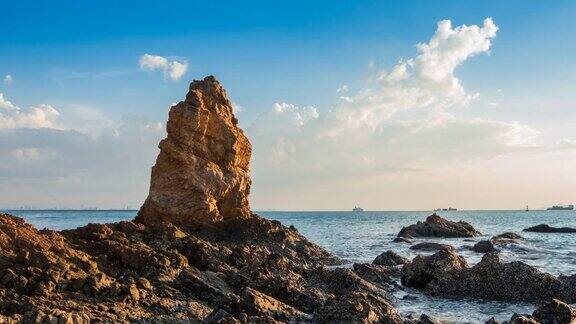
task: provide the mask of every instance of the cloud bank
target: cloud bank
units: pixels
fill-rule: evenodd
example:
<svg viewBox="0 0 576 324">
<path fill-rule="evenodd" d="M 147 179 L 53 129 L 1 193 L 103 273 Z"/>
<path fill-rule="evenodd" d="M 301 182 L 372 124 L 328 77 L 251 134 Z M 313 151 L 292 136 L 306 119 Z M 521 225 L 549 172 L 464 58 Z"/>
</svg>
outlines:
<svg viewBox="0 0 576 324">
<path fill-rule="evenodd" d="M 339 101 L 333 108 L 321 112 L 313 107 L 300 107 L 287 103 L 276 103 L 269 112 L 260 117 L 247 131 L 254 144 L 254 190 L 257 194 L 255 205 L 288 208 L 286 188 L 319 187 L 317 206 L 328 206 L 330 198 L 325 193 L 335 187 L 348 189 L 337 189 L 350 198 L 349 205 L 366 194 L 357 189 L 374 179 L 409 178 L 416 174 L 428 173 L 430 177 L 453 176 L 445 170 L 447 165 L 469 165 L 508 154 L 537 150 L 539 132 L 527 125 L 516 122 L 457 116 L 457 111 L 479 97 L 478 93 L 468 93 L 455 73 L 458 67 L 475 55 L 488 54 L 498 29 L 492 19 L 488 18 L 480 25 L 453 27 L 449 20 L 440 21 L 435 32 L 428 42 L 417 44 L 415 57 L 401 60 L 389 70 L 373 68 L 366 86 L 351 95 L 347 86 L 338 89 Z M 314 205 L 314 202 L 302 201 L 303 205 Z"/>
<path fill-rule="evenodd" d="M 143 54 L 139 60 L 139 65 L 142 70 L 147 71 L 151 71 L 160 70 L 163 72 L 164 78 L 174 81 L 178 81 L 186 74 L 188 67 L 187 63 L 174 60 L 171 61 L 164 57 L 155 55 Z"/>
</svg>

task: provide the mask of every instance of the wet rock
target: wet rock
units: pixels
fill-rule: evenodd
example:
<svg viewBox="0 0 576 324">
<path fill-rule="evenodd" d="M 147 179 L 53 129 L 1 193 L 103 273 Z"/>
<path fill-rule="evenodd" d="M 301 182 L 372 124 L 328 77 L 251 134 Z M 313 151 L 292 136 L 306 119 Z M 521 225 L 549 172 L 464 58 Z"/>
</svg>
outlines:
<svg viewBox="0 0 576 324">
<path fill-rule="evenodd" d="M 395 266 L 404 264 L 410 261 L 407 258 L 403 257 L 392 251 L 388 250 L 388 251 L 384 252 L 376 257 L 372 263 L 377 265 L 386 266 Z"/>
<path fill-rule="evenodd" d="M 424 243 L 419 243 L 414 245 L 410 247 L 410 249 L 415 250 L 431 251 L 444 250 L 442 249 L 454 251 L 455 250 L 453 246 L 447 244 L 443 244 L 431 242 L 422 242 Z"/>
<path fill-rule="evenodd" d="M 546 224 L 542 224 L 527 228 L 522 230 L 526 232 L 548 233 L 576 233 L 576 228 L 563 227 L 557 228 L 559 227 L 552 227 Z"/>
<path fill-rule="evenodd" d="M 422 314 L 416 323 L 417 324 L 439 324 L 442 322 L 437 321 L 431 317 L 425 314 Z"/>
<path fill-rule="evenodd" d="M 492 237 L 492 240 L 505 239 L 512 240 L 516 240 L 523 239 L 523 237 L 515 233 L 511 232 L 506 232 Z"/>
<path fill-rule="evenodd" d="M 481 241 L 477 243 L 470 249 L 473 251 L 479 253 L 488 253 L 496 251 L 496 250 L 493 243 L 490 241 Z"/>
<path fill-rule="evenodd" d="M 160 153 L 152 170 L 152 174 L 149 195 L 138 214 L 137 221 L 148 224 L 168 221 L 177 224 L 188 224 L 195 221 L 217 221 L 225 219 L 249 218 L 251 214 L 248 199 L 251 182 L 249 175 L 249 165 L 251 153 L 251 144 L 238 126 L 231 104 L 224 89 L 216 79 L 210 76 L 200 81 L 192 82 L 185 100 L 178 103 L 171 108 L 167 125 L 167 136 L 159 145 Z"/>
<path fill-rule="evenodd" d="M 574 300 L 574 296 L 570 296 L 566 287 L 559 279 L 549 274 L 540 272 L 535 268 L 521 262 L 502 263 L 497 253 L 487 253 L 478 264 L 472 267 L 468 267 L 461 257 L 452 252 L 444 250 L 430 256 L 418 256 L 413 261 L 402 269 L 402 284 L 407 286 L 416 287 L 435 295 L 458 298 L 475 298 L 488 300 L 509 301 L 530 301 L 547 300 L 553 298 L 558 298 L 568 301 Z"/>
<path fill-rule="evenodd" d="M 430 256 L 425 256 L 419 255 L 414 258 L 411 263 L 406 264 L 402 269 L 401 283 L 405 286 L 419 288 L 426 288 L 430 282 L 439 280 L 443 277 L 449 275 L 452 271 L 457 270 L 464 269 L 468 266 L 466 260 L 451 250 L 443 249 L 438 252 Z"/>
<path fill-rule="evenodd" d="M 416 224 L 410 225 L 401 229 L 397 236 L 406 238 L 425 237 L 440 237 L 444 238 L 465 237 L 473 237 L 481 234 L 468 223 L 463 221 L 455 222 L 447 220 L 434 213 L 433 215 L 427 217 L 425 222 L 419 222 Z"/>
<path fill-rule="evenodd" d="M 565 303 L 556 299 L 554 299 L 549 302 L 538 308 L 533 312 L 532 317 L 541 323 L 546 324 L 567 324 L 576 322 L 576 309 Z"/>
<path fill-rule="evenodd" d="M 397 237 L 395 238 L 394 238 L 392 242 L 397 243 L 406 243 L 411 244 L 412 242 L 411 240 L 401 237 Z"/>
</svg>

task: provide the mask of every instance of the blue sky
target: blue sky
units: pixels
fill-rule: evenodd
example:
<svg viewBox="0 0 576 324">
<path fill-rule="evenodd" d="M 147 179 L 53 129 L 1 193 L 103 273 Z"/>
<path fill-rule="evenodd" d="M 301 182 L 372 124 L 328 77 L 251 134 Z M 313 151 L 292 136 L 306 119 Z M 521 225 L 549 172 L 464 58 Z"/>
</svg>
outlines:
<svg viewBox="0 0 576 324">
<path fill-rule="evenodd" d="M 375 69 L 392 69 L 399 60 L 417 56 L 415 44 L 428 42 L 434 34 L 439 20 L 450 19 L 453 27 L 464 25 L 479 25 L 490 16 L 498 27 L 497 36 L 492 38 L 490 49 L 468 59 L 454 72 L 468 93 L 479 93 L 479 99 L 452 113 L 460 118 L 479 118 L 510 123 L 517 122 L 538 132 L 538 146 L 573 139 L 576 69 L 576 33 L 572 27 L 576 13 L 575 1 L 484 1 L 480 2 L 446 1 L 439 2 L 425 1 L 293 1 L 282 3 L 267 1 L 208 3 L 204 1 L 97 1 L 1 1 L 0 6 L 0 76 L 10 75 L 13 81 L 0 84 L 0 91 L 8 101 L 23 109 L 41 104 L 51 105 L 59 112 L 59 128 L 78 131 L 93 137 L 103 129 L 119 127 L 129 120 L 164 123 L 170 105 L 184 96 L 188 82 L 213 73 L 223 83 L 234 102 L 243 107 L 238 119 L 245 128 L 256 129 L 276 103 L 288 103 L 298 107 L 313 106 L 320 115 L 328 114 L 339 105 L 340 97 L 336 90 L 346 84 L 351 94 L 364 90 Z M 118 189 L 129 193 L 116 200 L 111 196 L 99 195 L 90 202 L 91 191 L 101 188 L 79 172 L 74 181 L 50 178 L 68 188 L 46 200 L 30 188 L 33 178 L 10 177 L 10 161 L 4 161 L 4 179 L 19 188 L 19 196 L 0 201 L 0 205 L 17 205 L 26 203 L 74 205 L 80 203 L 98 205 L 138 204 L 148 180 L 134 181 L 131 174 Z M 447 196 L 411 203 L 407 201 L 381 203 L 374 197 L 354 197 L 337 205 L 325 193 L 333 178 L 319 179 L 326 187 L 310 188 L 307 194 L 318 197 L 318 204 L 290 194 L 270 183 L 278 191 L 258 185 L 256 180 L 269 177 L 254 168 L 255 186 L 253 204 L 260 208 L 295 209 L 336 209 L 359 203 L 376 208 L 410 209 L 432 207 L 451 200 Z M 188 65 L 187 73 L 177 82 L 164 78 L 160 72 L 143 71 L 137 63 L 143 54 L 159 55 Z M 542 204 L 568 199 L 569 182 L 560 184 L 561 192 L 527 193 L 517 199 Z M 461 204 L 467 207 L 511 207 L 497 198 L 481 203 L 463 197 Z M 417 169 L 436 170 L 435 162 L 422 161 Z M 145 162 L 136 166 L 144 168 L 156 153 L 147 151 L 142 155 Z M 499 150 L 484 158 L 487 164 L 502 158 Z M 255 155 L 255 165 L 267 164 L 263 155 Z M 498 175 L 493 183 L 512 181 L 505 176 Z M 401 184 L 391 185 L 389 190 L 408 185 L 408 176 Z M 391 177 L 377 173 L 365 178 Z M 462 191 L 455 180 L 452 191 Z M 355 186 L 343 178 L 339 184 Z M 354 189 L 372 186 L 362 182 Z M 333 195 L 350 195 L 344 189 Z M 407 164 L 401 161 L 386 161 L 383 165 L 394 163 Z M 313 157 L 301 163 L 315 164 Z M 37 148 L 29 140 L 26 148 Z M 44 177 L 38 177 L 37 182 L 48 182 Z M 457 155 L 451 162 L 463 160 Z M 73 196 L 79 190 L 86 192 Z"/>
</svg>

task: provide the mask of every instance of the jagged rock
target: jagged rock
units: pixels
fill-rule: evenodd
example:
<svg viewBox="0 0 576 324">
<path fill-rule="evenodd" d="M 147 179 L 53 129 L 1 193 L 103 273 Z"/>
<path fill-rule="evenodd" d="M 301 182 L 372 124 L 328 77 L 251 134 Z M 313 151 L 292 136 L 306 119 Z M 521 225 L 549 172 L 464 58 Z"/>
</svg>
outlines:
<svg viewBox="0 0 576 324">
<path fill-rule="evenodd" d="M 481 234 L 468 223 L 463 221 L 457 222 L 450 221 L 443 218 L 434 213 L 434 214 L 427 217 L 425 222 L 419 222 L 416 224 L 410 225 L 401 229 L 397 236 L 406 238 L 425 237 L 441 237 L 445 238 L 464 237 L 473 237 Z"/>
<path fill-rule="evenodd" d="M 376 257 L 372 263 L 376 265 L 387 266 L 395 266 L 404 264 L 410 261 L 406 258 L 401 256 L 394 252 L 390 250 L 387 251 L 382 253 Z"/>
<path fill-rule="evenodd" d="M 571 295 L 567 285 L 557 278 L 549 274 L 540 272 L 535 268 L 521 262 L 502 263 L 497 253 L 486 253 L 479 264 L 468 268 L 463 258 L 453 252 L 442 250 L 431 256 L 418 256 L 409 264 L 402 269 L 402 284 L 422 289 L 427 292 L 436 295 L 461 298 L 461 297 L 505 301 L 535 301 L 556 298 L 569 302 L 576 300 L 576 296 Z"/>
<path fill-rule="evenodd" d="M 552 227 L 546 224 L 542 224 L 527 228 L 522 230 L 526 232 L 548 233 L 576 233 L 576 228 L 562 227 Z"/>
<path fill-rule="evenodd" d="M 473 251 L 479 253 L 487 253 L 496 251 L 496 250 L 493 243 L 490 241 L 481 241 L 477 243 L 470 249 Z"/>
<path fill-rule="evenodd" d="M 316 323 L 392 323 L 397 324 L 404 323 L 402 318 L 386 299 L 376 294 L 364 293 L 357 292 L 345 295 L 341 298 L 333 297 L 329 297 L 319 309 L 314 313 L 314 319 Z"/>
<path fill-rule="evenodd" d="M 423 242 L 414 245 L 410 247 L 410 249 L 415 250 L 431 251 L 435 251 L 444 249 L 453 251 L 455 250 L 453 246 L 447 244 L 443 244 L 431 242 Z"/>
<path fill-rule="evenodd" d="M 392 277 L 398 276 L 400 272 L 396 269 L 391 269 L 393 268 L 378 265 L 365 263 L 354 263 L 353 266 L 354 271 L 357 275 L 363 279 L 379 286 L 387 288 L 396 287 L 397 285 L 395 281 Z"/>
<path fill-rule="evenodd" d="M 568 324 L 576 322 L 576 309 L 565 303 L 557 299 L 552 299 L 551 301 L 538 308 L 532 313 L 532 317 L 533 317 L 538 321 L 543 324 Z"/>
<path fill-rule="evenodd" d="M 430 282 L 439 280 L 444 276 L 448 275 L 454 270 L 465 269 L 468 265 L 465 259 L 457 254 L 453 250 L 443 249 L 438 252 L 430 256 L 425 256 L 419 255 L 414 258 L 411 263 L 406 264 L 402 269 L 401 283 L 407 287 L 426 288 Z"/>
<path fill-rule="evenodd" d="M 570 324 L 576 322 L 576 309 L 561 301 L 556 299 L 552 299 L 539 307 L 530 315 L 524 314 L 513 314 L 509 321 L 505 321 L 501 324 Z M 485 324 L 497 324 L 499 323 L 492 318 Z"/>
<path fill-rule="evenodd" d="M 152 170 L 152 174 L 149 195 L 139 212 L 136 221 L 148 224 L 166 221 L 178 224 L 186 224 L 197 221 L 219 221 L 225 219 L 247 218 L 251 215 L 248 199 L 251 182 L 249 175 L 249 165 L 251 154 L 251 144 L 237 125 L 237 121 L 233 114 L 232 106 L 223 88 L 215 78 L 210 76 L 200 81 L 193 81 L 185 100 L 178 103 L 171 108 L 167 125 L 167 136 L 159 145 L 160 153 Z"/>
</svg>

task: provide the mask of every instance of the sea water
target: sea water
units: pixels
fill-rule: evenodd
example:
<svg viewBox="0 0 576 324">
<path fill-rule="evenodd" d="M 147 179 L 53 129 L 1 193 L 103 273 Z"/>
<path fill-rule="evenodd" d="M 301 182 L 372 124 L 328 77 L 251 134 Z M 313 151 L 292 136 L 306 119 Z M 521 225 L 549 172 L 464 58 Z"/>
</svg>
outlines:
<svg viewBox="0 0 576 324">
<path fill-rule="evenodd" d="M 443 217 L 454 221 L 463 220 L 471 224 L 484 235 L 471 239 L 422 239 L 416 241 L 428 241 L 451 244 L 472 264 L 478 263 L 483 255 L 466 249 L 478 241 L 488 239 L 495 235 L 511 231 L 522 235 L 525 239 L 505 247 L 501 250 L 501 256 L 504 261 L 522 261 L 543 271 L 556 275 L 562 274 L 569 275 L 576 274 L 576 234 L 550 234 L 522 232 L 522 229 L 543 223 L 559 227 L 563 226 L 576 227 L 576 211 L 448 211 L 438 213 Z M 352 262 L 370 262 L 379 254 L 387 250 L 391 250 L 410 258 L 426 252 L 410 250 L 408 244 L 391 242 L 402 227 L 425 219 L 431 212 L 427 211 L 401 212 L 384 211 L 342 212 L 294 212 L 260 211 L 259 215 L 281 221 L 285 226 L 293 225 L 306 237 L 341 258 Z M 409 289 L 404 292 L 398 292 L 391 296 L 393 302 L 400 312 L 407 315 L 425 313 L 447 323 L 482 323 L 492 316 L 499 320 L 509 319 L 513 313 L 531 313 L 535 307 L 530 304 L 494 302 L 430 297 Z M 7 212 L 22 217 L 38 228 L 61 229 L 70 229 L 90 223 L 106 223 L 132 219 L 136 215 L 136 211 L 91 211 L 16 210 Z"/>
</svg>

